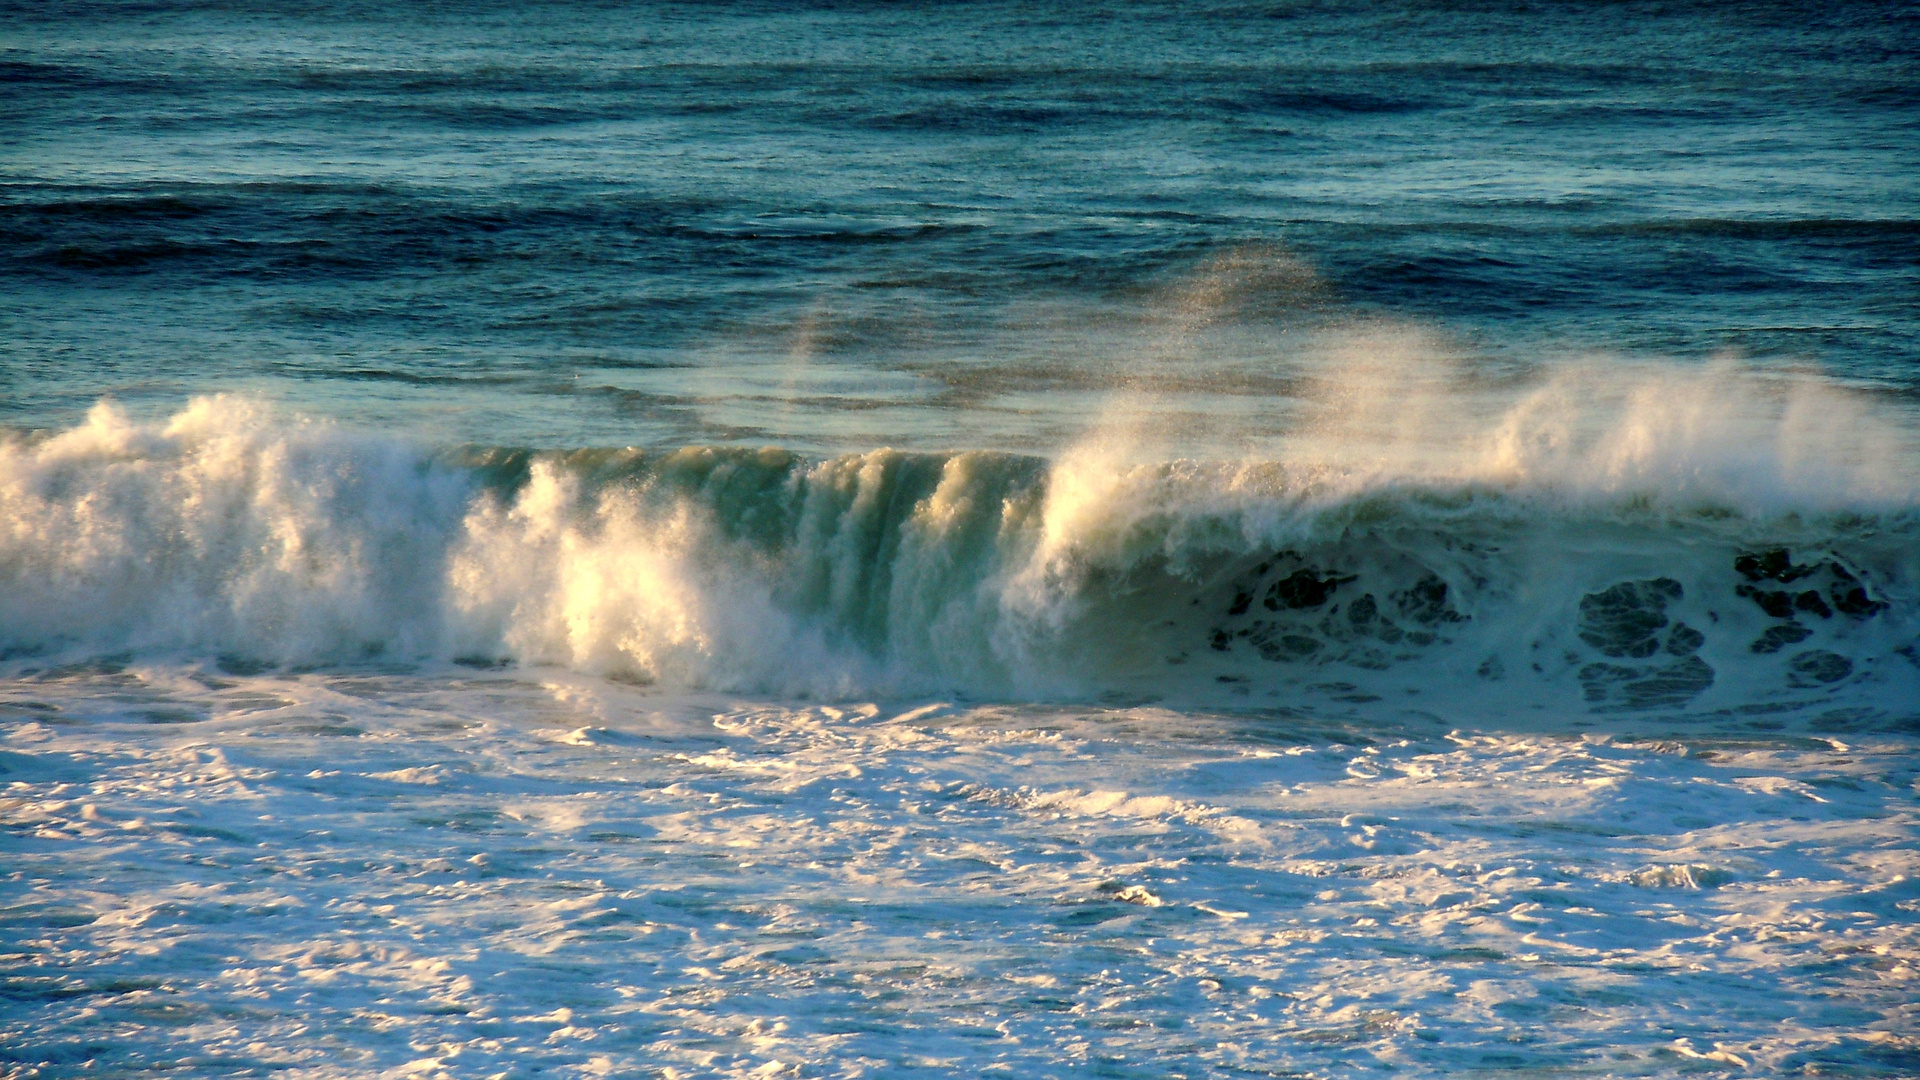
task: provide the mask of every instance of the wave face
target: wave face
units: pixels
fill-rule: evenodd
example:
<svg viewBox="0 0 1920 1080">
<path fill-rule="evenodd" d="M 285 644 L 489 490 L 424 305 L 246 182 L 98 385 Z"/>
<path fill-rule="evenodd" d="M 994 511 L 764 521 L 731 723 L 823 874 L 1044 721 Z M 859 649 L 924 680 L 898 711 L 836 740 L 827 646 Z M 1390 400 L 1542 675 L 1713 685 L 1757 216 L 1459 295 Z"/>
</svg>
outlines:
<svg viewBox="0 0 1920 1080">
<path fill-rule="evenodd" d="M 103 403 L 76 429 L 8 439 L 0 451 L 0 647 L 16 670 L 147 656 L 201 657 L 238 672 L 369 662 L 555 665 L 662 686 L 828 697 L 878 693 L 949 693 L 1009 699 L 1179 699 L 1267 705 L 1312 701 L 1431 711 L 1766 712 L 1844 708 L 1909 710 L 1920 697 L 1920 517 L 1896 461 L 1796 436 L 1791 402 L 1758 414 L 1765 429 L 1685 422 L 1667 386 L 1658 425 L 1630 410 L 1610 427 L 1574 438 L 1537 396 L 1503 417 L 1472 459 L 1370 470 L 1300 451 L 1284 461 L 1139 460 L 1092 443 L 1055 460 L 1001 453 L 871 452 L 816 460 L 772 448 L 541 451 L 478 447 L 439 451 L 284 415 L 244 398 L 201 398 L 162 423 L 139 424 Z"/>
</svg>

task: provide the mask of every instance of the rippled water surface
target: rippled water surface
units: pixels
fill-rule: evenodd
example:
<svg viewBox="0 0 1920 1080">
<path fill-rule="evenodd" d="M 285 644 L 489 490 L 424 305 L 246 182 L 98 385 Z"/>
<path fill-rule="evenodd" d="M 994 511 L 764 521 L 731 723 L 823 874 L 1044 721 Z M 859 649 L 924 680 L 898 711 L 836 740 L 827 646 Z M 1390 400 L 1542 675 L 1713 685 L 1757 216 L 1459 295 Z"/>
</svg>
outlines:
<svg viewBox="0 0 1920 1080">
<path fill-rule="evenodd" d="M 102 393 L 166 410 L 188 392 L 245 389 L 329 412 L 473 441 L 571 445 L 774 441 L 799 447 L 1055 447 L 1079 433 L 1092 397 L 1130 379 L 1259 424 L 1271 397 L 1324 347 L 1321 333 L 1371 319 L 1414 324 L 1496 373 L 1599 352 L 1697 359 L 1724 352 L 1907 392 L 1915 386 L 1917 23 L 1898 6 L 1105 6 L 960 5 L 934 13 L 859 7 L 477 7 L 32 5 L 10 14 L 0 94 L 14 135 L 0 153 L 0 272 L 6 279 L 5 421 L 31 426 L 71 421 Z"/>
</svg>

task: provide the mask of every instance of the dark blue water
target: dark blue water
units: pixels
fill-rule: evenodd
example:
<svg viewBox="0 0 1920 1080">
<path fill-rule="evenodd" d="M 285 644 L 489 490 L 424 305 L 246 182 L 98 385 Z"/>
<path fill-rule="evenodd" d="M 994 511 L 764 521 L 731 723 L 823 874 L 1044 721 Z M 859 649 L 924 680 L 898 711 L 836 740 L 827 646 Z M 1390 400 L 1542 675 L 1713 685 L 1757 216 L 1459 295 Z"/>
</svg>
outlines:
<svg viewBox="0 0 1920 1080">
<path fill-rule="evenodd" d="M 1920 393 L 1920 17 L 1898 5 L 1372 4 L 957 6 L 930 13 L 885 6 L 10 4 L 0 29 L 0 424 L 64 427 L 103 394 L 153 415 L 206 391 L 241 391 L 354 422 L 399 425 L 444 439 L 550 445 L 764 442 L 841 451 L 879 445 L 1057 447 L 1116 386 L 1190 397 L 1203 414 L 1285 397 L 1305 358 L 1354 326 L 1408 329 L 1467 369 L 1501 379 L 1590 356 L 1812 370 L 1882 393 Z"/>
</svg>

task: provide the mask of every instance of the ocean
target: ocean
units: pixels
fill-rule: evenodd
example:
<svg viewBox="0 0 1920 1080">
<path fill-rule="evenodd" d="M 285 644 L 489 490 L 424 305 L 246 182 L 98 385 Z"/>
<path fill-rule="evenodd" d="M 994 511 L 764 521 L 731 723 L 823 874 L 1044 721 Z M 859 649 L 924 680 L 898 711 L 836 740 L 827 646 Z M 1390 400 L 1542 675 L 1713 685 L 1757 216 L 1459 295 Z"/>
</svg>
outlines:
<svg viewBox="0 0 1920 1080">
<path fill-rule="evenodd" d="M 1920 13 L 1897 4 L 952 4 L 0 3 L 0 1077 L 1154 1077 L 1920 1075 Z"/>
</svg>

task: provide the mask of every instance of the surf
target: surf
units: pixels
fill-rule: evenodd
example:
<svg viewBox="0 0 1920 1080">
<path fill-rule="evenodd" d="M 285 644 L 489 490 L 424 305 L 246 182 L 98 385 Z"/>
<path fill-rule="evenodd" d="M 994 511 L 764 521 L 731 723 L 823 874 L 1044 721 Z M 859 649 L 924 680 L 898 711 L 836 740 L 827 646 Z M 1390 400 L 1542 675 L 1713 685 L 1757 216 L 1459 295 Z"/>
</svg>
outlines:
<svg viewBox="0 0 1920 1080">
<path fill-rule="evenodd" d="M 1353 404 L 1287 435 L 1270 458 L 1154 457 L 1149 408 L 1115 409 L 1080 444 L 1052 457 L 988 451 L 803 454 L 771 447 L 594 448 L 434 447 L 301 416 L 240 396 L 197 397 L 172 416 L 139 421 L 107 401 L 67 431 L 10 434 L 0 446 L 0 651 L 17 674 L 133 656 L 199 663 L 241 672 L 380 664 L 563 667 L 640 684 L 809 698 L 934 694 L 1001 700 L 1104 700 L 1361 707 L 1399 712 L 1816 714 L 1853 708 L 1902 717 L 1920 697 L 1920 525 L 1902 425 L 1867 401 L 1820 382 L 1783 387 L 1728 368 L 1610 380 L 1613 397 L 1597 406 L 1576 373 L 1505 400 L 1357 396 L 1393 413 Z M 1810 425 L 1812 409 L 1850 422 Z"/>
</svg>

